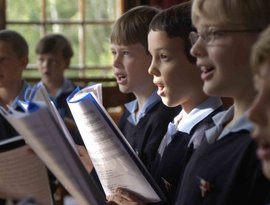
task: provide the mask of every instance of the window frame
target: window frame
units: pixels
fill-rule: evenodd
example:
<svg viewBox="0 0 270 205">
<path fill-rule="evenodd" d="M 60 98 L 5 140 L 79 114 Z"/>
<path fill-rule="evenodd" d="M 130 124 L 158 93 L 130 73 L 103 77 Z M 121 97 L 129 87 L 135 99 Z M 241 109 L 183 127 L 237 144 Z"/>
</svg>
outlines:
<svg viewBox="0 0 270 205">
<path fill-rule="evenodd" d="M 78 8 L 80 15 L 78 20 L 49 20 L 46 15 L 46 2 L 49 0 L 41 0 L 42 7 L 40 21 L 31 21 L 7 20 L 6 16 L 6 12 L 7 0 L 0 0 L 0 29 L 5 29 L 9 25 L 31 25 L 40 26 L 41 36 L 47 35 L 47 27 L 55 24 L 62 25 L 76 25 L 79 27 L 78 30 L 79 54 L 78 59 L 79 63 L 75 65 L 71 65 L 70 68 L 74 72 L 78 72 L 77 77 L 74 77 L 74 81 L 81 81 L 79 80 L 86 81 L 83 79 L 89 79 L 86 73 L 92 71 L 90 70 L 99 69 L 106 71 L 104 72 L 111 70 L 111 66 L 98 66 L 100 65 L 91 66 L 86 64 L 86 50 L 85 46 L 86 42 L 86 27 L 90 25 L 112 25 L 114 22 L 114 20 L 87 20 L 85 15 L 86 11 L 86 0 L 78 0 Z M 128 9 L 127 5 L 128 5 L 126 0 L 117 0 L 116 14 L 117 12 L 117 18 Z M 26 69 L 24 73 L 25 78 L 31 81 L 36 81 L 36 77 L 30 77 L 26 74 L 32 71 L 36 72 L 36 64 L 29 64 Z M 92 81 L 112 81 L 108 79 L 104 79 L 100 76 L 92 78 Z M 137 1 L 137 6 L 139 3 Z M 108 78 L 107 76 L 103 78 Z"/>
</svg>

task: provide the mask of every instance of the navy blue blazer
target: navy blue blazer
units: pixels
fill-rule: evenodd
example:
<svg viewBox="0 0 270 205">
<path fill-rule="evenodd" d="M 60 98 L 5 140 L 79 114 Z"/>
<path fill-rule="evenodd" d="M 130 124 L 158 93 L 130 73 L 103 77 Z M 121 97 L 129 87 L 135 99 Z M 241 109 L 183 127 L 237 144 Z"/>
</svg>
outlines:
<svg viewBox="0 0 270 205">
<path fill-rule="evenodd" d="M 208 129 L 213 126 L 212 117 L 218 113 L 218 112 L 223 111 L 223 107 L 219 107 L 219 108 L 212 112 L 193 127 L 189 134 L 178 131 L 173 138 L 173 139 L 164 150 L 162 157 L 158 154 L 152 167 L 151 172 L 154 178 L 168 199 L 167 204 L 173 204 L 177 190 L 179 183 L 180 185 L 182 174 L 186 165 L 193 152 L 193 146 L 189 147 L 188 148 L 188 144 L 191 138 L 196 135 L 198 137 L 204 137 L 204 131 Z"/>
<path fill-rule="evenodd" d="M 134 125 L 126 119 L 130 116 L 130 112 L 126 109 L 125 109 L 123 114 L 120 119 L 118 125 L 121 131 L 140 158 L 145 165 L 149 169 L 156 155 L 159 145 L 167 130 L 167 126 L 181 110 L 180 107 L 171 108 L 167 107 L 160 101 L 154 105 L 146 114 L 143 118 L 141 118 L 138 124 Z"/>
<path fill-rule="evenodd" d="M 202 205 L 245 205 L 263 205 L 270 192 L 270 182 L 263 176 L 260 163 L 256 156 L 256 143 L 252 140 L 248 131 L 243 130 L 235 133 L 231 133 L 210 145 L 205 139 L 193 155 L 186 167 L 176 202 L 177 205 Z"/>
</svg>

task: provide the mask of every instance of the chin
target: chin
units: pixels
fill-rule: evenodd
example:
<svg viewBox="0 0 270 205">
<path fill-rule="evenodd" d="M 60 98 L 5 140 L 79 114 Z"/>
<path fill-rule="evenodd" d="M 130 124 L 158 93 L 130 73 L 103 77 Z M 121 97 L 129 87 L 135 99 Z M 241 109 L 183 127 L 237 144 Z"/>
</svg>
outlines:
<svg viewBox="0 0 270 205">
<path fill-rule="evenodd" d="M 206 95 L 211 96 L 220 96 L 220 94 L 217 90 L 217 87 L 212 85 L 213 84 L 208 83 L 204 83 L 203 87 L 203 91 Z"/>
<path fill-rule="evenodd" d="M 127 88 L 123 86 L 119 86 L 120 93 L 121 92 L 125 94 L 131 93 L 130 92 L 128 88 L 127 90 Z"/>
<path fill-rule="evenodd" d="M 167 98 L 165 97 L 161 97 L 162 101 L 162 102 L 164 105 L 169 107 L 169 102 Z"/>
<path fill-rule="evenodd" d="M 175 107 L 179 104 L 176 104 L 171 101 L 167 98 L 163 97 L 161 97 L 163 104 L 168 107 Z"/>
<path fill-rule="evenodd" d="M 262 161 L 262 166 L 264 175 L 270 180 L 270 161 L 264 161 L 266 160 Z"/>
</svg>

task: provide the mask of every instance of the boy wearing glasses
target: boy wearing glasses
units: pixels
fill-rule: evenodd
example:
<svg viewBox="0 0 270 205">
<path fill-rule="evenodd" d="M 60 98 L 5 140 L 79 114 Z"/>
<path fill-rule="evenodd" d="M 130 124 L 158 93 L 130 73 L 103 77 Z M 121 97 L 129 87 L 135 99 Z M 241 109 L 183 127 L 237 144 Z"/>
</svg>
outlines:
<svg viewBox="0 0 270 205">
<path fill-rule="evenodd" d="M 239 204 L 252 204 L 257 205 L 266 204 L 266 199 L 270 189 L 270 184 L 263 176 L 259 162 L 256 157 L 256 144 L 251 138 L 251 133 L 253 129 L 253 125 L 247 117 L 249 108 L 256 94 L 253 87 L 252 76 L 252 72 L 249 63 L 250 51 L 252 46 L 258 37 L 260 31 L 264 29 L 270 22 L 270 0 L 194 0 L 192 7 L 192 21 L 198 32 L 189 34 L 194 45 L 191 50 L 191 54 L 197 58 L 197 65 L 201 71 L 201 77 L 204 82 L 203 89 L 205 93 L 211 96 L 219 96 L 232 98 L 234 102 L 233 106 L 223 113 L 217 114 L 213 119 L 215 126 L 205 132 L 206 137 L 192 157 L 186 167 L 176 204 L 180 205 L 195 204 L 203 204 L 207 205 L 220 204 L 234 205 Z"/>
<path fill-rule="evenodd" d="M 253 69 L 254 75 L 254 86 L 258 93 L 255 99 L 254 98 L 252 109 L 251 107 L 249 118 L 255 123 L 255 127 L 254 131 L 252 135 L 253 139 L 257 142 L 258 146 L 257 151 L 257 157 L 261 160 L 262 164 L 263 171 L 266 177 L 270 180 L 270 157 L 269 153 L 270 143 L 270 102 L 269 104 L 270 96 L 270 86 L 269 82 L 270 78 L 270 27 L 268 27 L 262 34 L 259 39 L 253 47 L 252 51 L 251 60 L 251 64 Z"/>
<path fill-rule="evenodd" d="M 223 109 L 220 99 L 216 97 L 208 97 L 202 90 L 202 81 L 200 78 L 200 73 L 195 64 L 195 58 L 190 55 L 189 51 L 191 47 L 189 40 L 189 33 L 195 29 L 192 26 L 190 15 L 191 3 L 187 2 L 182 4 L 176 5 L 157 14 L 150 23 L 148 37 L 148 49 L 152 56 L 152 61 L 148 71 L 153 77 L 153 81 L 158 88 L 158 93 L 161 97 L 164 104 L 169 107 L 181 105 L 183 110 L 175 117 L 173 122 L 169 124 L 167 132 L 162 141 L 157 154 L 154 165 L 152 167 L 151 173 L 156 181 L 167 197 L 168 200 L 166 204 L 173 204 L 179 183 L 185 166 L 193 152 L 199 147 L 204 135 L 204 130 L 212 126 L 212 117 L 217 113 Z M 119 189 L 116 195 L 111 196 L 110 200 L 114 201 L 121 204 L 126 198 L 128 202 L 137 202 L 130 193 L 127 193 L 129 200 L 125 196 L 125 190 Z"/>
</svg>

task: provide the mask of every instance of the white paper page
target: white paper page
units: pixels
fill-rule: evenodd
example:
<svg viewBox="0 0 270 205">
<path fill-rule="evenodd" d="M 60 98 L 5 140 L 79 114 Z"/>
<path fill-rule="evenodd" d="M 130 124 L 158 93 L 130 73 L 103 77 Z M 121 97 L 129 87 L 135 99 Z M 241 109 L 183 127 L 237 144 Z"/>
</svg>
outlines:
<svg viewBox="0 0 270 205">
<path fill-rule="evenodd" d="M 77 96 L 68 103 L 76 123 L 78 127 L 86 147 L 91 158 L 105 192 L 109 196 L 115 188 L 120 187 L 128 189 L 134 192 L 146 200 L 144 202 L 157 202 L 161 200 L 148 182 L 135 163 L 123 146 L 113 131 L 108 125 L 89 97 L 87 97 L 88 93 L 83 95 Z M 81 96 L 81 100 L 77 99 Z M 114 123 L 112 119 L 110 123 Z M 117 129 L 116 124 L 115 127 Z"/>
<path fill-rule="evenodd" d="M 105 200 L 97 202 L 95 200 L 99 193 L 94 193 L 95 190 L 90 190 L 89 183 L 90 177 L 86 179 L 84 174 L 83 177 L 78 165 L 84 168 L 76 154 L 72 153 L 72 148 L 68 149 L 66 139 L 62 136 L 63 134 L 54 119 L 49 113 L 47 108 L 44 107 L 31 114 L 24 114 L 16 112 L 11 115 L 8 115 L 6 118 L 13 126 L 25 139 L 30 146 L 42 160 L 46 165 L 69 192 L 77 200 L 80 205 L 89 205 L 93 201 L 92 205 L 105 204 Z M 87 174 L 85 169 L 83 173 Z"/>
<path fill-rule="evenodd" d="M 65 136 L 71 145 L 74 151 L 78 154 L 78 152 L 76 148 L 76 145 L 72 137 L 58 111 L 54 104 L 50 99 L 49 95 L 46 89 L 43 85 L 37 85 L 39 86 L 34 87 L 29 100 L 33 102 L 44 102 L 47 106 L 51 114 L 55 119 L 58 124 L 61 128 L 65 134 Z M 27 110 L 28 106 L 29 103 L 21 101 L 20 100 L 20 104 L 24 107 L 24 110 Z"/>
<path fill-rule="evenodd" d="M 27 145 L 23 145 L 23 146 L 3 152 L 0 152 L 0 162 L 1 166 L 0 173 L 0 198 L 18 199 L 17 200 L 24 198 L 26 196 L 30 196 L 34 198 L 39 204 L 44 205 L 53 205 L 52 199 L 51 192 L 49 185 L 48 173 L 46 168 L 42 162 L 37 156 L 36 154 L 32 153 Z"/>
<path fill-rule="evenodd" d="M 94 94 L 96 98 L 99 102 L 101 104 L 103 104 L 102 93 L 102 84 L 100 83 L 96 83 L 98 84 L 95 84 L 87 86 L 84 88 L 78 91 L 75 95 L 76 96 L 78 96 L 82 94 L 89 93 L 90 93 L 90 92 Z"/>
<path fill-rule="evenodd" d="M 68 141 L 72 147 L 75 153 L 79 156 L 78 149 L 77 151 L 76 145 L 72 137 L 63 120 L 57 110 L 57 109 L 53 103 L 52 101 L 51 104 L 52 108 L 54 111 L 54 113 L 56 117 L 56 120 L 64 133 L 65 136 Z"/>
</svg>

